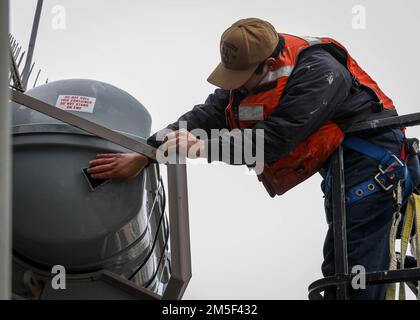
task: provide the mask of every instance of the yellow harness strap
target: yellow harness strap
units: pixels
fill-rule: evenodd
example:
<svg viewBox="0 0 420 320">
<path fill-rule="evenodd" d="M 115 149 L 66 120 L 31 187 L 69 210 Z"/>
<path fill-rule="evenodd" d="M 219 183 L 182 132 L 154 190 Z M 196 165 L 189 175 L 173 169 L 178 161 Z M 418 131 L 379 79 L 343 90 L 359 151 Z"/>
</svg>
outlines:
<svg viewBox="0 0 420 320">
<path fill-rule="evenodd" d="M 389 270 L 392 271 L 397 269 L 397 259 L 395 251 L 395 242 L 399 225 L 401 220 L 401 215 L 400 211 L 402 204 L 402 191 L 401 182 L 399 182 L 394 192 L 394 196 L 396 200 L 396 209 L 393 215 L 393 219 L 391 228 L 390 232 L 389 243 L 389 247 L 390 259 Z M 386 300 L 395 300 L 396 287 L 396 283 L 389 283 L 387 289 L 386 296 Z"/>
<path fill-rule="evenodd" d="M 404 263 L 408 248 L 409 242 L 411 246 L 410 250 L 417 260 L 417 266 L 420 265 L 418 257 L 420 257 L 420 239 L 418 235 L 420 234 L 420 196 L 413 193 L 408 200 L 401 236 L 401 257 L 400 270 L 404 269 Z M 401 215 L 397 218 L 395 213 L 390 235 L 390 256 L 391 258 L 389 270 L 396 270 L 397 262 L 395 252 L 395 244 L 396 234 L 401 217 Z M 391 300 L 395 299 L 396 285 L 394 284 L 389 284 L 388 286 L 386 299 Z M 405 283 L 401 282 L 399 286 L 399 300 L 406 300 Z M 416 230 L 415 236 L 411 237 L 411 234 L 414 223 Z M 416 298 L 420 300 L 420 294 L 419 292 Z"/>
<path fill-rule="evenodd" d="M 411 252 L 416 259 L 417 263 L 417 267 L 420 267 L 420 196 L 416 194 L 412 194 L 415 200 L 415 204 L 416 210 L 414 219 L 415 223 L 415 234 L 412 238 L 412 241 L 410 242 L 411 246 Z M 418 281 L 417 286 L 417 300 L 420 300 L 420 281 Z"/>
</svg>

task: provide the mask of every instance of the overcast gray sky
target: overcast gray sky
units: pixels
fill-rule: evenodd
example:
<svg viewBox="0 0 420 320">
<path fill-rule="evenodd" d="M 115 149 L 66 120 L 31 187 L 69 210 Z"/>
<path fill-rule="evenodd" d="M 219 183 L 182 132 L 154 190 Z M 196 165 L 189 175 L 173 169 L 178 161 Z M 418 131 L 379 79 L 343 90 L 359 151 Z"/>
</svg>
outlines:
<svg viewBox="0 0 420 320">
<path fill-rule="evenodd" d="M 154 130 L 158 130 L 204 100 L 215 88 L 205 80 L 219 61 L 218 47 L 221 33 L 239 18 L 256 17 L 268 20 L 281 32 L 299 35 L 328 36 L 335 38 L 345 45 L 363 68 L 374 77 L 386 93 L 392 97 L 401 115 L 418 111 L 418 74 L 420 70 L 418 61 L 419 43 L 418 39 L 420 4 L 418 0 L 391 1 L 367 0 L 360 1 L 296 0 L 222 1 L 218 0 L 186 1 L 155 1 L 45 0 L 34 59 L 36 66 L 42 68 L 41 81 L 48 77 L 50 81 L 73 78 L 95 79 L 112 84 L 130 93 L 146 106 L 152 115 Z M 271 199 L 253 175 L 248 175 L 244 167 L 232 167 L 222 164 L 192 164 L 188 167 L 193 276 L 185 294 L 184 299 L 307 299 L 307 285 L 321 277 L 322 247 L 326 230 L 322 194 L 319 187 L 321 180 L 318 175 L 281 197 Z M 12 0 L 11 5 L 11 32 L 26 47 L 28 42 L 36 0 Z M 366 12 L 366 25 L 358 24 L 352 9 L 361 4 Z M 65 29 L 57 29 L 57 13 L 54 9 L 65 8 Z M 408 130 L 409 134 L 420 136 L 420 130 Z"/>
</svg>

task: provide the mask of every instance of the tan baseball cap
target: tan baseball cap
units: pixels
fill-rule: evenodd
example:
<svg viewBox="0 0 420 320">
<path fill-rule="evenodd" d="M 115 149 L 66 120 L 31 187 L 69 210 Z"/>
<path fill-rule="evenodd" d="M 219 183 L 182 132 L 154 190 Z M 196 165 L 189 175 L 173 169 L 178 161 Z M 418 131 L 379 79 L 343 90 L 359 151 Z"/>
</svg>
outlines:
<svg viewBox="0 0 420 320">
<path fill-rule="evenodd" d="M 274 27 L 268 22 L 257 18 L 250 18 L 240 20 L 236 22 L 222 34 L 220 45 L 221 62 L 207 79 L 207 81 L 221 88 L 230 90 L 239 88 L 249 79 L 259 64 L 270 56 L 273 52 L 278 44 L 279 38 L 278 34 Z"/>
</svg>

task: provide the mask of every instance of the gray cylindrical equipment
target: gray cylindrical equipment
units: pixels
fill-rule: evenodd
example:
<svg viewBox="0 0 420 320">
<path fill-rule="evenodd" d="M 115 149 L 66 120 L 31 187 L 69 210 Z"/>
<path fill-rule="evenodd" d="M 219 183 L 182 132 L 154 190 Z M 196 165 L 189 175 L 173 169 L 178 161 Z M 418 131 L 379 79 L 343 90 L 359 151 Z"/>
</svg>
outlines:
<svg viewBox="0 0 420 320">
<path fill-rule="evenodd" d="M 13 109 L 13 157 L 14 162 L 13 177 L 13 246 L 18 257 L 46 270 L 54 265 L 63 265 L 71 272 L 87 272 L 104 268 L 129 277 L 151 248 L 157 225 L 151 217 L 162 208 L 151 206 L 157 191 L 150 187 L 158 177 L 144 172 L 130 181 L 114 181 L 104 184 L 94 191 L 90 189 L 82 172 L 82 168 L 99 153 L 129 152 L 122 147 L 85 133 L 59 121 L 22 106 L 15 105 Z M 54 82 L 29 90 L 27 94 L 48 103 L 115 130 L 143 140 L 150 135 L 151 117 L 147 110 L 129 94 L 113 86 L 98 81 L 74 79 Z M 151 260 L 151 265 L 145 267 L 150 275 L 154 273 L 155 262 Z M 148 275 L 143 275 L 144 280 L 149 279 Z"/>
</svg>

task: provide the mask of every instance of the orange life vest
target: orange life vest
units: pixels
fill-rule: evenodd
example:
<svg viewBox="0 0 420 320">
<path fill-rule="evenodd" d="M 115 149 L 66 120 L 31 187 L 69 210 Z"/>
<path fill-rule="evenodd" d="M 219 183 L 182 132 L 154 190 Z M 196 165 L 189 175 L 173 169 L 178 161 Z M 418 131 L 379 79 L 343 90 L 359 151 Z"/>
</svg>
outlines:
<svg viewBox="0 0 420 320">
<path fill-rule="evenodd" d="M 371 89 L 385 109 L 394 109 L 392 100 L 383 93 L 376 83 L 357 63 L 343 46 L 335 40 L 330 38 L 299 37 L 286 34 L 280 34 L 285 40 L 285 45 L 283 51 L 279 56 L 274 70 L 269 72 L 261 82 L 259 86 L 277 82 L 268 90 L 259 90 L 246 96 L 240 103 L 235 117 L 232 107 L 233 101 L 233 90 L 230 95 L 230 101 L 226 111 L 227 121 L 232 128 L 249 128 L 255 125 L 258 121 L 266 120 L 277 107 L 281 107 L 280 101 L 289 78 L 297 63 L 300 53 L 311 46 L 318 45 L 323 47 L 348 69 L 356 83 Z M 344 134 L 338 125 L 332 122 L 328 122 L 299 145 L 291 152 L 270 165 L 265 163 L 263 172 L 257 176 L 272 197 L 283 194 L 292 188 L 310 177 L 319 170 L 343 140 Z"/>
</svg>

